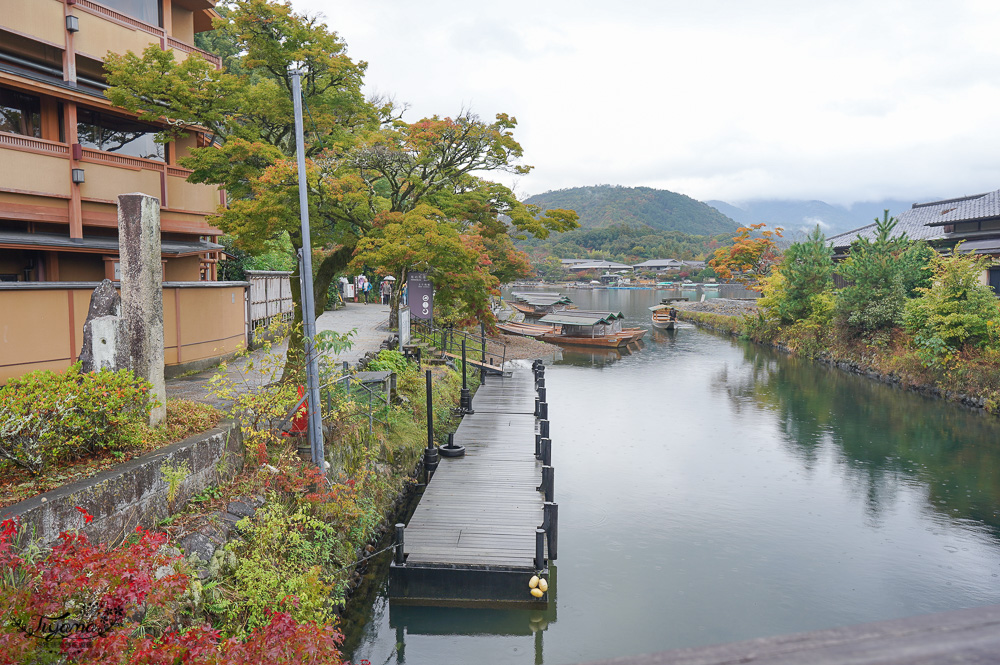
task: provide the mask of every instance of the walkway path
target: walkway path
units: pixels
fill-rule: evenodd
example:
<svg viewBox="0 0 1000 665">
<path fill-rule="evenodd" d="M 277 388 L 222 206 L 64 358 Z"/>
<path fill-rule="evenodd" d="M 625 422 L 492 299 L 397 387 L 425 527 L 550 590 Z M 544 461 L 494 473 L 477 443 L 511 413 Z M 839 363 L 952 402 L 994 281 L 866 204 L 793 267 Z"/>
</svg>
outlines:
<svg viewBox="0 0 1000 665">
<path fill-rule="evenodd" d="M 368 353 L 377 351 L 384 340 L 392 334 L 388 327 L 389 305 L 348 303 L 342 310 L 325 312 L 317 318 L 317 332 L 331 330 L 341 333 L 356 331 L 351 337 L 352 348 L 330 358 L 336 363 L 349 362 L 353 366 Z M 228 364 L 227 376 L 251 388 L 267 384 L 280 376 L 287 347 L 287 340 L 272 346 L 269 354 L 262 349 L 251 352 L 250 357 L 238 359 Z M 167 398 L 180 398 L 209 403 L 218 406 L 225 406 L 226 402 L 210 394 L 208 387 L 211 377 L 219 372 L 217 367 L 196 374 L 166 380 Z M 247 368 L 252 361 L 253 369 L 247 372 Z"/>
</svg>

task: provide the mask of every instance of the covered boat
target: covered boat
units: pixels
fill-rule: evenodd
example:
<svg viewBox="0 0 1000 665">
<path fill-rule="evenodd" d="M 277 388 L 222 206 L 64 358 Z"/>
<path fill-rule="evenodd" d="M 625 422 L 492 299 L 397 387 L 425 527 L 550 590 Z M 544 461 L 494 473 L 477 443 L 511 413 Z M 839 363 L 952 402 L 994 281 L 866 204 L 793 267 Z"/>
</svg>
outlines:
<svg viewBox="0 0 1000 665">
<path fill-rule="evenodd" d="M 633 331 L 622 331 L 621 321 L 622 317 L 621 313 L 572 310 L 548 314 L 540 319 L 540 323 L 559 327 L 558 332 L 542 334 L 537 337 L 544 341 L 560 344 L 614 348 L 624 346 L 636 340 Z"/>
</svg>

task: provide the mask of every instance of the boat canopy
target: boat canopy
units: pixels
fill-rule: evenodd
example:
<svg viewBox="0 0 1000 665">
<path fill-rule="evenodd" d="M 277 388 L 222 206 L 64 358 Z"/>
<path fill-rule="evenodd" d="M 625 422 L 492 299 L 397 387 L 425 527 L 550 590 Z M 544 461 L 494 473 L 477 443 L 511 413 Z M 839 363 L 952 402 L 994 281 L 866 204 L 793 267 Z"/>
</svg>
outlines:
<svg viewBox="0 0 1000 665">
<path fill-rule="evenodd" d="M 602 316 L 610 322 L 615 320 L 624 319 L 624 315 L 622 311 L 612 312 L 605 311 L 583 310 L 577 309 L 573 310 L 573 314 L 592 315 Z"/>
<path fill-rule="evenodd" d="M 654 312 L 666 309 L 669 309 L 673 306 L 665 304 L 664 304 L 660 304 L 658 305 L 652 306 L 648 308 L 649 310 Z"/>
<path fill-rule="evenodd" d="M 611 323 L 606 317 L 597 314 L 589 313 L 582 314 L 577 311 L 570 312 L 564 311 L 548 314 L 540 318 L 538 322 L 555 325 L 591 326 Z"/>
</svg>

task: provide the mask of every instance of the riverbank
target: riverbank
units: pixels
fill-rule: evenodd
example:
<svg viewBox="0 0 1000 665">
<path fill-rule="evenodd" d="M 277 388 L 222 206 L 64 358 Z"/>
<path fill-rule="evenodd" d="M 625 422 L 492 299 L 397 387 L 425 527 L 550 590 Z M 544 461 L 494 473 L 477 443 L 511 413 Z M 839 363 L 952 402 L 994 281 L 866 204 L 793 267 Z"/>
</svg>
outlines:
<svg viewBox="0 0 1000 665">
<path fill-rule="evenodd" d="M 845 339 L 834 330 L 814 331 L 809 339 L 793 336 L 786 330 L 781 330 L 771 339 L 757 338 L 748 333 L 747 317 L 756 315 L 759 311 L 754 301 L 719 299 L 675 304 L 680 319 L 729 335 L 748 338 L 789 354 L 808 357 L 825 364 L 887 384 L 995 414 L 1000 413 L 1000 368 L 982 362 L 980 358 L 969 354 L 958 358 L 949 368 L 930 368 L 922 365 L 908 346 L 905 336 L 899 333 L 886 345 L 867 344 Z"/>
</svg>

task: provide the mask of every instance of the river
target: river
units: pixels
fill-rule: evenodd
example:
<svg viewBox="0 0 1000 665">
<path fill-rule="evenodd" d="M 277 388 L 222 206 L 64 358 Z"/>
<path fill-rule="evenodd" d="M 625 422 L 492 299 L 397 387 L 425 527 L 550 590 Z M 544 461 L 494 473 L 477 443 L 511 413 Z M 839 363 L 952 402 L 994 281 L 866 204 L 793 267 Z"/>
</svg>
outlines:
<svg viewBox="0 0 1000 665">
<path fill-rule="evenodd" d="M 546 612 L 390 607 L 382 583 L 363 628 L 348 637 L 354 662 L 425 664 L 573 663 L 1000 603 L 1000 427 L 994 418 L 683 324 L 673 333 L 651 330 L 640 350 L 625 354 L 564 351 L 546 372 L 560 519 L 560 557 L 553 569 L 554 605 Z M 648 326 L 648 306 L 658 303 L 661 291 L 566 291 L 581 309 L 622 309 L 631 325 Z"/>
</svg>

